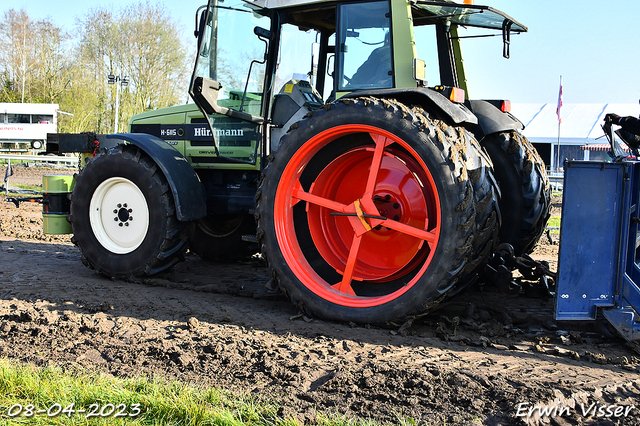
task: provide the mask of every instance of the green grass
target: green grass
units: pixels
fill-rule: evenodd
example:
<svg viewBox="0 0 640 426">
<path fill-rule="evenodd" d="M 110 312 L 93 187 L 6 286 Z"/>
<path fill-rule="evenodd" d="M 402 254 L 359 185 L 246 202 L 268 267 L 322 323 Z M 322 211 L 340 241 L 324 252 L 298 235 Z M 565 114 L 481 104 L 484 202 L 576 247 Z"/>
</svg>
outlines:
<svg viewBox="0 0 640 426">
<path fill-rule="evenodd" d="M 36 197 L 40 195 L 34 194 L 30 194 L 18 193 L 9 191 L 8 194 L 4 191 L 0 191 L 0 199 L 4 202 L 6 197 L 20 198 L 23 197 Z M 40 192 L 42 191 L 42 185 L 33 185 L 13 184 L 9 181 L 9 186 L 14 186 L 18 188 Z"/>
<path fill-rule="evenodd" d="M 547 226 L 550 227 L 560 227 L 561 221 L 561 216 L 551 216 L 548 221 Z"/>
<path fill-rule="evenodd" d="M 213 389 L 205 389 L 174 381 L 152 380 L 147 378 L 119 379 L 103 374 L 92 374 L 84 372 L 64 373 L 59 368 L 49 367 L 40 369 L 0 360 L 0 424 L 65 425 L 194 425 L 296 425 L 296 421 L 277 418 L 277 405 L 267 402 L 258 402 L 250 397 Z M 71 415 L 61 413 L 56 416 L 50 416 L 45 413 L 35 413 L 30 417 L 26 417 L 28 405 L 34 406 L 31 410 L 50 410 L 51 414 L 66 408 Z M 127 417 L 100 416 L 100 409 L 107 415 L 113 407 L 117 407 L 116 412 L 121 411 Z M 86 418 L 92 410 L 97 411 L 98 416 Z M 84 413 L 77 412 L 85 409 Z"/>
<path fill-rule="evenodd" d="M 28 163 L 28 161 L 24 160 L 20 160 L 12 159 L 11 162 L 12 167 L 13 167 L 19 164 L 22 165 L 20 164 Z M 9 162 L 9 160 L 5 159 L 0 159 L 0 166 L 6 166 Z"/>
<path fill-rule="evenodd" d="M 561 216 L 551 216 L 548 221 L 547 223 L 547 227 L 552 227 L 559 228 L 561 223 Z M 551 232 L 550 233 L 555 235 L 559 235 L 560 232 L 559 229 L 553 229 L 549 231 Z"/>
<path fill-rule="evenodd" d="M 289 426 L 299 425 L 296 419 L 278 417 L 279 406 L 275 403 L 250 396 L 212 388 L 205 388 L 179 382 L 160 379 L 139 378 L 121 379 L 103 374 L 78 371 L 70 373 L 55 367 L 40 368 L 0 359 L 0 425 L 62 425 L 66 426 L 85 425 L 131 425 L 238 426 L 242 425 Z M 370 421 L 356 422 L 337 416 L 330 416 L 319 414 L 316 421 L 319 426 L 376 426 Z M 138 414 L 134 416 L 120 417 L 99 415 L 101 409 L 106 415 L 113 407 L 125 414 Z M 410 419 L 398 419 L 400 424 L 406 425 L 415 424 Z M 88 413 L 97 406 L 97 416 L 87 418 Z M 67 414 L 47 415 L 47 409 L 52 414 L 66 409 Z M 25 416 L 33 411 L 32 417 Z M 46 412 L 36 413 L 38 409 Z M 82 414 L 77 410 L 86 410 Z"/>
<path fill-rule="evenodd" d="M 9 183 L 12 187 L 13 186 L 23 189 L 35 191 L 40 192 L 42 191 L 42 185 L 33 185 L 15 184 L 16 185 L 11 184 L 10 180 L 9 179 Z"/>
</svg>

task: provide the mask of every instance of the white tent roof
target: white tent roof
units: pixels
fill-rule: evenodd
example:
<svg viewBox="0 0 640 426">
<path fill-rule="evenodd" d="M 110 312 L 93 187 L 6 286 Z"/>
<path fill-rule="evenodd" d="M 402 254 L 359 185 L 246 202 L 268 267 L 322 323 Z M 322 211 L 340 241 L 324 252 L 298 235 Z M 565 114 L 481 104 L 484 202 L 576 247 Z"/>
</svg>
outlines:
<svg viewBox="0 0 640 426">
<path fill-rule="evenodd" d="M 601 126 L 604 122 L 604 116 L 609 113 L 613 113 L 623 116 L 638 116 L 640 112 L 640 104 L 564 104 L 561 109 L 562 122 L 560 128 L 560 145 L 580 145 L 606 142 L 606 140 L 596 140 L 604 135 Z M 558 118 L 556 114 L 557 104 L 545 104 L 513 103 L 511 113 L 521 121 L 525 126 L 523 133 L 531 142 L 556 144 L 558 140 Z"/>
</svg>

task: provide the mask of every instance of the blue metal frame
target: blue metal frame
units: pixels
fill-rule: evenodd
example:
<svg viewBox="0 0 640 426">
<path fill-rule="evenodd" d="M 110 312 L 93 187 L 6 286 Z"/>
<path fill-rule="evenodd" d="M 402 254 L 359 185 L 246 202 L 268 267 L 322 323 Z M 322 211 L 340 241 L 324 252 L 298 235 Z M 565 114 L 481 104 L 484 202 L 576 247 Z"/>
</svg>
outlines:
<svg viewBox="0 0 640 426">
<path fill-rule="evenodd" d="M 600 313 L 628 340 L 640 340 L 640 286 L 640 222 L 638 209 L 640 190 L 640 162 L 605 163 L 599 162 L 569 161 L 565 163 L 565 178 L 563 196 L 563 210 L 561 228 L 561 240 L 556 297 L 556 320 L 595 320 Z"/>
</svg>

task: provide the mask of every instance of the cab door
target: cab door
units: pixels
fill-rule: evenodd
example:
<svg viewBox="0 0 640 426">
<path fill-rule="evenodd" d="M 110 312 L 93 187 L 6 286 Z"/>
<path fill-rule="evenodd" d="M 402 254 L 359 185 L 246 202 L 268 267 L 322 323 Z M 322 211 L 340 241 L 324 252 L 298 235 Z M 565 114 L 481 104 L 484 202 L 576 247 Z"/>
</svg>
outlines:
<svg viewBox="0 0 640 426">
<path fill-rule="evenodd" d="M 267 82 L 270 78 L 267 69 L 267 55 L 270 45 L 270 19 L 242 6 L 224 6 L 213 0 L 202 14 L 198 40 L 198 52 L 189 93 L 206 116 L 206 127 L 193 126 L 197 133 L 191 136 L 199 142 L 186 149 L 185 153 L 193 164 L 212 164 L 229 162 L 257 164 L 264 120 Z"/>
</svg>

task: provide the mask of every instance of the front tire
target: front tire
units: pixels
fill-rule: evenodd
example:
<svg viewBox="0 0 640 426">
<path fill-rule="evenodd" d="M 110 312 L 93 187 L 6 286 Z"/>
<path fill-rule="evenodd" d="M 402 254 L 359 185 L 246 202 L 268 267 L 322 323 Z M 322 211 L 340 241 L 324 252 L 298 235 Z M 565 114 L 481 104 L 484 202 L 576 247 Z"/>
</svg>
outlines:
<svg viewBox="0 0 640 426">
<path fill-rule="evenodd" d="M 74 234 L 72 241 L 81 249 L 84 263 L 102 274 L 114 278 L 129 278 L 135 276 L 151 275 L 168 269 L 182 259 L 187 247 L 188 236 L 186 224 L 177 220 L 172 194 L 166 179 L 153 160 L 137 147 L 120 145 L 100 155 L 88 164 L 77 177 L 71 200 L 69 221 L 72 225 Z"/>
<path fill-rule="evenodd" d="M 430 118 L 426 113 L 413 111 L 395 101 L 370 98 L 339 100 L 295 125 L 285 137 L 273 161 L 267 166 L 258 194 L 259 228 L 262 250 L 278 282 L 294 303 L 307 312 L 327 319 L 365 323 L 381 323 L 424 311 L 435 304 L 464 279 L 468 264 L 479 254 L 474 251 L 474 233 L 476 229 L 474 186 L 470 181 L 463 157 L 454 145 L 453 132 L 443 131 L 447 126 Z"/>
</svg>

